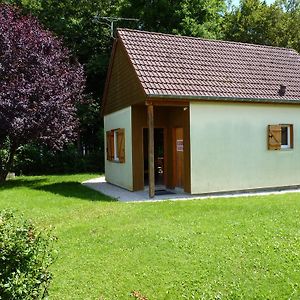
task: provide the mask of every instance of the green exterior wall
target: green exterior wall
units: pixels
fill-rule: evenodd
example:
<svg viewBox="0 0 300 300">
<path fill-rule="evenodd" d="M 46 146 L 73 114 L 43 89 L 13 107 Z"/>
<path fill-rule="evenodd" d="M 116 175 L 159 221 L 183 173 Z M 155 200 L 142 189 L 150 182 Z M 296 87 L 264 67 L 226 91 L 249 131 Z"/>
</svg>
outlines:
<svg viewBox="0 0 300 300">
<path fill-rule="evenodd" d="M 190 105 L 190 128 L 191 156 L 191 190 L 192 194 L 264 188 L 296 185 L 300 185 L 300 106 L 292 105 L 229 103 L 192 103 Z M 294 149 L 274 151 L 268 150 L 267 137 L 267 127 L 272 124 L 294 124 Z"/>
<path fill-rule="evenodd" d="M 132 191 L 133 189 L 132 152 L 132 140 L 131 117 L 131 107 L 129 107 L 118 111 L 104 116 L 104 128 L 105 132 L 111 130 L 119 128 L 125 128 L 125 163 L 111 162 L 106 159 L 106 152 L 105 155 L 105 175 L 106 181 Z M 105 142 L 105 150 L 106 148 L 106 140 Z"/>
</svg>

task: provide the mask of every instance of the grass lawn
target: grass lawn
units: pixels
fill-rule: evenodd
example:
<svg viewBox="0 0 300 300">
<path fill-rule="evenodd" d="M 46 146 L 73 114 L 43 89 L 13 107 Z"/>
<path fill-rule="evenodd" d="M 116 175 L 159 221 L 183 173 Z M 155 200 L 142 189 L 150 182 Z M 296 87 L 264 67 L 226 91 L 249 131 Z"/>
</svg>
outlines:
<svg viewBox="0 0 300 300">
<path fill-rule="evenodd" d="M 60 256 L 52 267 L 54 277 L 50 292 L 50 299 L 93 299 L 97 300 L 126 299 L 143 299 L 141 294 L 151 300 L 172 299 L 300 299 L 300 194 L 292 194 L 258 197 L 149 203 L 119 203 L 80 185 L 80 182 L 96 175 L 84 175 L 25 177 L 7 182 L 5 186 L 0 188 L 0 209 L 7 208 L 17 209 L 42 227 L 52 226 L 54 234 L 58 237 L 57 248 Z M 131 295 L 134 290 L 137 297 Z"/>
</svg>

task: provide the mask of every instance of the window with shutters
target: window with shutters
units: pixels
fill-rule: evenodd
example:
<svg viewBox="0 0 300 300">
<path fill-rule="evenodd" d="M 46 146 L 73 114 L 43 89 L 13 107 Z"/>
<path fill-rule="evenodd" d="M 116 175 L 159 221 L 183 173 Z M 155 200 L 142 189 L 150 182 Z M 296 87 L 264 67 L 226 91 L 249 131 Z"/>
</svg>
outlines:
<svg viewBox="0 0 300 300">
<path fill-rule="evenodd" d="M 269 125 L 268 128 L 268 149 L 271 150 L 275 150 L 292 149 L 293 147 L 293 125 L 291 124 L 280 124 L 276 125 Z"/>
<path fill-rule="evenodd" d="M 125 129 L 123 128 L 120 128 L 112 130 L 106 132 L 106 144 L 107 160 L 114 162 L 124 163 L 125 161 Z"/>
</svg>

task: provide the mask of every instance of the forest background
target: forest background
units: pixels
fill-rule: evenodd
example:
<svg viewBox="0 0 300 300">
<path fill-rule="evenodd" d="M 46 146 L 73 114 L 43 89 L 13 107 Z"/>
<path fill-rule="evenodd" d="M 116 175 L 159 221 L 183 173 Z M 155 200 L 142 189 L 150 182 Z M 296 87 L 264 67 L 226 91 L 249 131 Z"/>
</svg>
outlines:
<svg viewBox="0 0 300 300">
<path fill-rule="evenodd" d="M 151 0 L 147 1 L 133 0 L 0 0 L 0 3 L 7 3 L 18 6 L 24 14 L 30 14 L 36 17 L 44 27 L 63 40 L 64 45 L 69 48 L 72 54 L 84 67 L 86 78 L 86 84 L 85 93 L 86 101 L 78 107 L 78 116 L 80 120 L 80 126 L 76 143 L 68 144 L 63 151 L 54 151 L 45 146 L 33 143 L 22 146 L 18 149 L 14 171 L 18 174 L 37 174 L 87 172 L 104 172 L 104 160 L 103 121 L 100 114 L 102 97 L 113 39 L 110 30 L 110 23 L 102 17 L 131 18 L 139 21 L 121 20 L 114 22 L 114 29 L 121 27 L 206 38 L 294 48 L 300 53 L 300 0 L 277 0 L 273 2 L 256 0 L 241 0 L 237 6 L 237 1 L 213 0 Z"/>
</svg>

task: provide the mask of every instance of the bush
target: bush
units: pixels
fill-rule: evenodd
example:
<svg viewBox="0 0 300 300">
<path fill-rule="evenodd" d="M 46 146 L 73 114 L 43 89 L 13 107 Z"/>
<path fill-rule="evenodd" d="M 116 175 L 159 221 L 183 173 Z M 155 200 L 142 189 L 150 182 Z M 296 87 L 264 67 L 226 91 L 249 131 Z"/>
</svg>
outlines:
<svg viewBox="0 0 300 300">
<path fill-rule="evenodd" d="M 80 154 L 76 146 L 72 144 L 70 144 L 63 149 L 64 150 L 55 152 L 48 148 L 47 147 L 35 144 L 29 144 L 19 148 L 12 171 L 18 174 L 30 175 L 53 174 L 75 173 L 84 172 L 103 172 L 104 168 L 104 152 L 99 150 L 95 151 L 92 151 L 84 155 Z"/>
<path fill-rule="evenodd" d="M 53 241 L 53 237 L 48 233 L 38 231 L 31 223 L 19 217 L 15 216 L 12 212 L 5 211 L 0 213 L 0 300 L 31 299 L 44 299 L 47 295 L 49 284 L 51 280 L 51 275 L 49 268 L 53 261 L 53 253 L 52 249 Z"/>
</svg>

